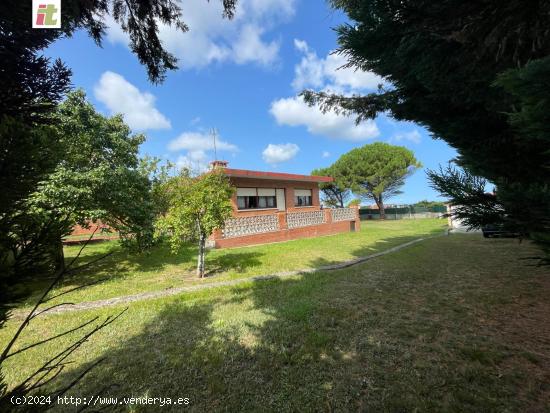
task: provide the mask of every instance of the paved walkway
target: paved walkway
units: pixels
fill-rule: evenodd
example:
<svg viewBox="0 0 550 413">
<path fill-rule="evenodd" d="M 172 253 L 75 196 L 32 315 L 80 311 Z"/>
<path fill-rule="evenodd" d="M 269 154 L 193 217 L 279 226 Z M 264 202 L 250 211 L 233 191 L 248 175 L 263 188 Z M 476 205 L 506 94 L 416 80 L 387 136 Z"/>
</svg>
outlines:
<svg viewBox="0 0 550 413">
<path fill-rule="evenodd" d="M 433 237 L 426 237 L 413 240 L 377 253 L 340 263 L 314 268 L 283 272 L 276 273 L 216 282 L 206 284 L 183 287 L 175 287 L 158 291 L 145 292 L 132 295 L 117 297 L 106 299 L 72 304 L 62 305 L 47 312 L 47 314 L 54 314 L 119 305 L 144 300 L 175 295 L 185 292 L 190 292 L 227 286 L 232 286 L 247 282 L 254 282 L 275 279 L 279 279 L 292 276 L 317 272 L 336 270 L 356 265 L 371 259 L 398 251 L 412 245 Z M 12 312 L 12 318 L 17 319 L 22 319 L 27 315 L 28 310 L 16 310 Z"/>
</svg>

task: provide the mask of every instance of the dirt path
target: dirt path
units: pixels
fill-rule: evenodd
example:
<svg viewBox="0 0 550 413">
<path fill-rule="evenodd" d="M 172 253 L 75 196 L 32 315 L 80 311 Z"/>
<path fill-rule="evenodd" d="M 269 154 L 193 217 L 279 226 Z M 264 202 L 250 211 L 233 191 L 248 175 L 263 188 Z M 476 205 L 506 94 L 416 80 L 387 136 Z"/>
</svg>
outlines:
<svg viewBox="0 0 550 413">
<path fill-rule="evenodd" d="M 435 237 L 417 238 L 416 239 L 377 253 L 340 263 L 314 268 L 275 273 L 271 274 L 211 283 L 207 284 L 182 287 L 175 287 L 157 291 L 145 292 L 132 295 L 117 297 L 106 299 L 72 304 L 62 305 L 51 310 L 46 314 L 56 314 L 74 311 L 91 309 L 130 303 L 132 302 L 175 295 L 185 292 L 190 292 L 227 286 L 232 286 L 247 282 L 254 282 L 287 277 L 315 272 L 336 270 L 356 265 L 371 259 L 398 251 L 427 239 Z M 14 310 L 10 316 L 14 319 L 22 319 L 27 315 L 29 310 Z"/>
</svg>

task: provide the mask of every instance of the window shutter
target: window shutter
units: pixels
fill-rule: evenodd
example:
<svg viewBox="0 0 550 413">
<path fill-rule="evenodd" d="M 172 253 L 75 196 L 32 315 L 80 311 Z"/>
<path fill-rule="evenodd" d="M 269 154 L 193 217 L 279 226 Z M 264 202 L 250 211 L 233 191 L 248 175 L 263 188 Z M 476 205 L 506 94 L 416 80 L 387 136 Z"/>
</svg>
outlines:
<svg viewBox="0 0 550 413">
<path fill-rule="evenodd" d="M 297 196 L 312 196 L 312 191 L 309 189 L 294 189 L 294 195 Z"/>
<path fill-rule="evenodd" d="M 256 188 L 237 188 L 237 196 L 256 196 Z"/>
<path fill-rule="evenodd" d="M 276 192 L 274 188 L 258 188 L 258 196 L 275 196 L 276 194 Z"/>
</svg>

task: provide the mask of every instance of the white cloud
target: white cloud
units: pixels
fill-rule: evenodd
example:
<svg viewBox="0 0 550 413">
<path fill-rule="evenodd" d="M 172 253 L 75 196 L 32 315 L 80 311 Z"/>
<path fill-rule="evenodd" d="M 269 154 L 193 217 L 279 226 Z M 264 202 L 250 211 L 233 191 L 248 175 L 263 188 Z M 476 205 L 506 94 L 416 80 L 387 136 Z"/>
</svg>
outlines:
<svg viewBox="0 0 550 413">
<path fill-rule="evenodd" d="M 94 88 L 95 97 L 107 107 L 112 114 L 123 113 L 125 122 L 134 130 L 157 129 L 166 129 L 171 127 L 170 121 L 154 107 L 156 98 L 151 94 L 147 92 L 142 92 L 135 86 L 129 82 L 122 76 L 116 73 L 109 71 L 105 71 L 102 75 L 99 81 Z"/>
<path fill-rule="evenodd" d="M 190 170 L 193 174 L 199 174 L 204 172 L 208 170 L 208 165 L 206 153 L 202 151 L 197 151 L 184 155 L 180 155 L 177 159 L 175 163 L 178 169 L 186 169 Z"/>
<path fill-rule="evenodd" d="M 269 33 L 277 24 L 286 21 L 294 15 L 295 9 L 295 0 L 240 0 L 237 5 L 236 13 L 233 21 L 222 18 L 223 10 L 222 1 L 187 0 L 182 5 L 182 18 L 189 28 L 188 32 L 184 33 L 170 26 L 159 24 L 159 36 L 168 50 L 180 59 L 180 67 L 184 69 L 199 68 L 218 62 L 232 62 L 238 64 L 254 63 L 268 67 L 278 61 L 279 41 L 266 39 Z M 111 20 L 107 22 L 110 27 L 108 31 L 108 40 L 128 45 L 128 38 L 115 23 Z"/>
<path fill-rule="evenodd" d="M 240 3 L 248 6 L 247 9 L 249 9 L 254 15 L 259 16 L 272 14 L 276 16 L 292 16 L 295 11 L 295 0 L 240 0 Z"/>
<path fill-rule="evenodd" d="M 264 161 L 270 164 L 275 164 L 287 161 L 295 157 L 299 151 L 298 145 L 291 143 L 284 144 L 270 144 L 263 150 L 262 155 Z"/>
<path fill-rule="evenodd" d="M 301 60 L 295 67 L 295 75 L 291 86 L 297 91 L 310 87 L 319 90 L 330 91 L 347 95 L 376 89 L 380 83 L 384 83 L 383 79 L 371 72 L 356 71 L 349 68 L 341 68 L 346 62 L 346 57 L 336 54 L 329 54 L 323 58 L 318 57 L 315 51 L 311 50 L 306 42 L 295 38 L 294 43 L 295 48 L 303 55 Z M 308 132 L 318 135 L 322 135 L 337 139 L 341 139 L 358 142 L 378 137 L 380 132 L 374 120 L 369 120 L 356 125 L 354 118 L 332 112 L 322 113 L 318 107 L 308 107 L 300 96 L 279 99 L 272 102 L 270 112 L 275 118 L 278 124 L 292 126 L 306 126 Z"/>
<path fill-rule="evenodd" d="M 169 142 L 168 149 L 173 152 L 185 150 L 187 152 L 177 158 L 176 165 L 180 168 L 185 167 L 195 172 L 202 172 L 208 168 L 208 160 L 213 160 L 214 156 L 214 141 L 211 134 L 196 132 L 186 132 Z M 217 137 L 216 140 L 216 152 L 227 152 L 234 153 L 238 151 L 238 147 Z"/>
<path fill-rule="evenodd" d="M 274 41 L 267 43 L 262 41 L 261 36 L 264 30 L 254 25 L 250 24 L 243 27 L 238 37 L 233 46 L 234 57 L 234 61 L 239 64 L 243 64 L 251 62 L 256 62 L 262 65 L 266 66 L 277 60 L 279 49 L 279 42 Z"/>
<path fill-rule="evenodd" d="M 374 138 L 379 136 L 380 132 L 376 124 L 373 120 L 369 120 L 356 125 L 353 118 L 335 114 L 334 112 L 328 112 L 323 114 L 317 107 L 309 107 L 300 96 L 275 100 L 271 105 L 270 112 L 275 118 L 278 124 L 292 126 L 306 126 L 308 132 L 318 135 L 323 135 L 334 138 L 352 141 L 362 141 Z"/>
<path fill-rule="evenodd" d="M 196 125 L 196 124 L 200 123 L 201 119 L 201 118 L 197 116 L 198 117 L 193 118 L 190 122 L 191 125 Z"/>
<path fill-rule="evenodd" d="M 295 68 L 295 75 L 292 85 L 294 89 L 299 90 L 309 87 L 320 89 L 326 89 L 341 93 L 351 93 L 358 92 L 362 90 L 372 90 L 377 88 L 379 84 L 385 84 L 384 80 L 380 77 L 372 72 L 367 72 L 350 68 L 342 68 L 347 62 L 346 56 L 340 54 L 330 53 L 324 58 L 319 58 L 315 51 L 311 50 L 305 41 L 296 39 L 294 41 L 295 48 L 303 54 L 301 61 Z"/>
<path fill-rule="evenodd" d="M 168 149 L 172 151 L 184 150 L 193 151 L 203 150 L 201 151 L 214 150 L 214 140 L 211 134 L 196 132 L 186 132 L 169 142 Z M 216 150 L 234 152 L 238 150 L 236 146 L 217 137 L 216 140 Z"/>
<path fill-rule="evenodd" d="M 398 142 L 405 141 L 409 141 L 413 143 L 418 144 L 421 142 L 421 136 L 419 132 L 415 128 L 415 130 L 408 132 L 399 133 L 394 135 L 391 139 L 391 141 Z"/>
<path fill-rule="evenodd" d="M 107 27 L 106 33 L 108 41 L 113 44 L 119 43 L 125 45 L 127 45 L 129 41 L 129 37 L 116 22 L 111 15 L 106 15 L 104 22 Z"/>
<path fill-rule="evenodd" d="M 322 154 L 322 158 L 327 158 L 331 156 L 330 152 L 326 151 L 323 151 Z"/>
</svg>

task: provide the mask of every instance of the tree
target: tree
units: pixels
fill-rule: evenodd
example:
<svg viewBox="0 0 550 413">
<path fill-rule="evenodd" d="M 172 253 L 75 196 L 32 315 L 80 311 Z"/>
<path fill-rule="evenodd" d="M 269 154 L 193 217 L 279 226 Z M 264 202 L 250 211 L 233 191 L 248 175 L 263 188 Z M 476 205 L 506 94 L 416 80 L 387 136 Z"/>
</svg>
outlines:
<svg viewBox="0 0 550 413">
<path fill-rule="evenodd" d="M 25 277 L 49 275 L 55 280 L 48 290 L 52 289 L 66 274 L 75 272 L 78 268 L 65 268 L 61 238 L 70 233 L 75 224 L 88 225 L 90 221 L 100 220 L 119 232 L 125 240 L 144 246 L 152 239 L 154 209 L 152 203 L 150 175 L 157 169 L 154 161 L 138 158 L 139 145 L 144 141 L 144 135 L 132 135 L 121 116 L 106 117 L 96 112 L 81 90 L 70 94 L 52 115 L 56 124 L 47 126 L 49 132 L 55 134 L 57 145 L 50 149 L 55 164 L 49 173 L 43 173 L 33 192 L 18 201 L 16 207 L 1 215 L 2 221 L 7 223 L 7 230 L 0 232 L 0 307 L 3 311 L 0 320 L 0 327 L 5 317 L 5 303 L 14 299 L 14 286 L 21 283 Z M 64 363 L 58 364 L 59 359 L 52 359 L 20 386 L 8 392 L 0 385 L 0 405 L 9 395 L 25 393 L 45 384 Z M 66 357 L 80 346 L 79 341 L 68 349 Z M 0 365 L 7 357 L 8 346 L 0 358 Z M 35 308 L 28 318 L 32 318 L 38 314 Z M 48 302 L 45 294 L 38 303 Z M 85 334 L 86 340 L 97 330 Z M 20 328 L 25 328 L 25 321 Z"/>
<path fill-rule="evenodd" d="M 421 166 L 411 151 L 403 147 L 390 145 L 386 143 L 376 142 L 353 150 L 341 156 L 331 168 L 340 178 L 341 184 L 350 189 L 356 194 L 363 198 L 374 200 L 380 211 L 380 218 L 385 219 L 384 203 L 388 198 L 401 193 L 400 188 L 404 183 L 405 179 Z"/>
<path fill-rule="evenodd" d="M 184 32 L 188 28 L 182 20 L 179 2 L 172 0 L 100 0 L 96 1 L 64 0 L 62 26 L 60 30 L 31 29 L 30 21 L 32 1 L 7 0 L 0 3 L 0 71 L 2 78 L 0 85 L 0 189 L 0 283 L 0 328 L 6 318 L 6 303 L 12 298 L 10 286 L 21 274 L 17 263 L 39 261 L 43 263 L 48 253 L 42 248 L 30 248 L 37 245 L 43 246 L 62 233 L 63 221 L 54 217 L 54 213 L 43 208 L 44 201 L 40 207 L 31 209 L 30 194 L 35 193 L 39 185 L 56 167 L 65 156 L 59 148 L 58 133 L 52 126 L 54 119 L 52 115 L 57 105 L 69 89 L 71 72 L 59 59 L 53 63 L 39 53 L 60 37 L 70 37 L 76 30 L 85 29 L 99 46 L 105 33 L 105 17 L 110 14 L 128 35 L 130 48 L 146 68 L 151 82 L 162 82 L 167 70 L 176 69 L 177 59 L 165 50 L 158 36 L 159 24 L 172 25 Z M 232 18 L 237 0 L 222 0 L 226 17 Z M 48 275 L 51 267 L 34 271 L 35 274 Z M 122 212 L 123 205 L 110 205 Z M 0 374 L 0 391 L 5 387 Z M 134 175 L 118 177 L 133 180 Z M 138 191 L 131 194 L 138 197 L 144 192 Z M 21 255 L 21 245 L 25 246 L 25 253 Z"/>
<path fill-rule="evenodd" d="M 320 104 L 323 110 L 333 110 L 356 116 L 358 122 L 375 117 L 379 113 L 388 113 L 396 119 L 416 122 L 428 128 L 434 137 L 443 139 L 459 151 L 458 164 L 473 175 L 484 177 L 496 185 L 498 202 L 505 208 L 508 219 L 523 227 L 522 232 L 541 240 L 550 240 L 550 223 L 546 215 L 550 208 L 549 166 L 550 114 L 549 86 L 550 72 L 550 36 L 547 30 L 550 19 L 550 3 L 544 0 L 464 2 L 456 0 L 442 2 L 374 0 L 332 0 L 333 6 L 343 10 L 353 22 L 338 27 L 339 52 L 347 55 L 349 67 L 378 74 L 384 82 L 376 92 L 360 96 L 346 96 L 326 92 L 304 91 L 304 97 L 309 104 Z"/>
<path fill-rule="evenodd" d="M 432 188 L 439 192 L 441 196 L 446 197 L 453 206 L 453 216 L 459 219 L 472 229 L 478 229 L 489 224 L 503 224 L 506 219 L 503 206 L 498 201 L 496 194 L 486 192 L 487 180 L 449 164 L 446 168 L 440 167 L 438 171 L 428 170 L 427 175 Z"/>
<path fill-rule="evenodd" d="M 72 36 L 75 31 L 83 29 L 100 45 L 106 29 L 105 18 L 110 15 L 128 35 L 130 48 L 147 68 L 150 80 L 156 83 L 162 81 L 167 70 L 176 69 L 176 59 L 164 49 L 158 37 L 159 24 L 171 25 L 184 32 L 188 28 L 181 19 L 179 0 L 103 0 L 97 1 L 63 0 L 62 29 L 30 29 L 31 1 L 6 0 L 0 3 L 0 71 L 2 78 L 0 85 L 0 188 L 0 226 L 9 233 L 13 215 L 20 211 L 27 196 L 36 190 L 38 183 L 53 170 L 63 155 L 59 149 L 58 135 L 49 127 L 54 121 L 53 114 L 58 104 L 70 88 L 71 71 L 59 60 L 52 61 L 40 53 L 59 38 Z M 227 18 L 232 18 L 235 12 L 236 0 L 223 0 L 224 14 Z"/>
<path fill-rule="evenodd" d="M 62 157 L 51 173 L 45 176 L 34 191 L 22 202 L 16 212 L 3 218 L 9 223 L 10 231 L 3 233 L 0 246 L 4 256 L 10 251 L 10 260 L 2 265 L 5 274 L 19 274 L 12 282 L 20 282 L 22 277 L 36 274 L 38 269 L 47 272 L 55 261 L 58 268 L 63 266 L 62 238 L 70 233 L 76 224 L 86 226 L 93 222 L 101 221 L 117 231 L 125 241 L 134 241 L 141 247 L 146 246 L 153 237 L 153 213 L 149 177 L 140 170 L 138 154 L 139 146 L 145 139 L 143 135 L 131 135 L 129 127 L 124 123 L 120 115 L 108 118 L 96 112 L 94 108 L 86 99 L 82 90 L 68 95 L 55 114 L 56 121 L 55 131 L 58 136 L 58 150 Z"/>
<path fill-rule="evenodd" d="M 414 207 L 421 208 L 425 208 L 444 207 L 446 203 L 439 201 L 429 201 L 426 199 L 424 199 L 412 205 Z"/>
<path fill-rule="evenodd" d="M 167 70 L 177 69 L 177 60 L 171 53 L 167 52 L 158 36 L 160 24 L 171 26 L 185 33 L 189 28 L 182 19 L 182 11 L 179 0 L 102 0 L 96 1 L 64 0 L 62 7 L 62 28 L 57 30 L 49 29 L 30 29 L 30 21 L 32 2 L 21 2 L 17 0 L 6 0 L 0 4 L 0 23 L 2 44 L 7 46 L 0 50 L 2 65 L 16 63 L 6 61 L 6 54 L 25 50 L 34 56 L 36 51 L 45 49 L 49 44 L 62 37 L 70 37 L 78 30 L 84 29 L 99 46 L 105 34 L 106 26 L 106 17 L 110 16 L 128 36 L 130 50 L 135 53 L 140 63 L 146 66 L 150 81 L 155 83 L 163 81 Z M 234 16 L 237 0 L 221 0 L 224 10 L 222 15 L 230 19 Z M 23 56 L 22 62 L 29 62 L 28 56 Z M 17 76 L 25 75 L 20 72 L 12 72 Z M 42 59 L 47 62 L 44 57 L 35 57 L 31 59 Z M 10 87 L 19 87 L 16 82 Z M 33 91 L 29 91 L 32 97 Z"/>
<path fill-rule="evenodd" d="M 329 176 L 333 178 L 334 182 L 323 182 L 318 185 L 323 195 L 323 199 L 324 203 L 331 207 L 336 207 L 343 208 L 347 199 L 349 198 L 351 194 L 349 189 L 342 185 L 340 177 L 336 176 L 336 172 L 331 167 L 316 169 L 311 172 L 311 175 L 320 176 Z"/>
<path fill-rule="evenodd" d="M 12 242 L 16 235 L 26 237 L 17 241 L 18 245 L 37 245 L 32 240 L 46 240 L 51 235 L 43 232 L 54 227 L 44 221 L 42 226 L 30 219 L 28 198 L 65 156 L 60 149 L 59 135 L 52 125 L 55 121 L 53 115 L 57 105 L 70 88 L 70 71 L 59 59 L 53 63 L 40 53 L 60 37 L 69 37 L 77 30 L 84 29 L 99 45 L 105 33 L 105 17 L 110 14 L 129 36 L 130 48 L 147 68 L 150 80 L 154 82 L 162 81 L 167 70 L 176 69 L 176 59 L 164 49 L 158 37 L 159 24 L 173 25 L 183 31 L 188 30 L 181 18 L 179 3 L 172 0 L 107 0 L 83 2 L 79 0 L 63 1 L 62 29 L 56 30 L 30 29 L 31 3 L 8 0 L 0 3 L 0 72 L 2 76 L 0 87 L 0 188 L 0 225 L 3 229 L 0 239 L 0 270 L 14 265 L 14 251 L 21 252 Z M 223 0 L 225 16 L 232 19 L 235 8 L 235 0 Z M 2 288 L 0 299 L 3 304 L 6 290 Z"/>
<path fill-rule="evenodd" d="M 121 115 L 106 117 L 97 112 L 87 100 L 84 92 L 80 90 L 68 95 L 66 100 L 60 106 L 56 116 L 62 151 L 64 158 L 46 180 L 40 183 L 37 191 L 30 198 L 29 202 L 35 207 L 42 208 L 45 212 L 65 217 L 68 232 L 77 224 L 85 226 L 91 222 L 100 221 L 117 231 L 124 240 L 135 240 L 140 247 L 147 245 L 152 238 L 153 210 L 151 195 L 151 183 L 138 155 L 139 147 L 146 137 L 142 134 L 131 134 L 130 128 L 125 124 Z"/>
<path fill-rule="evenodd" d="M 215 229 L 223 228 L 225 221 L 232 215 L 232 206 L 230 200 L 233 190 L 227 177 L 220 171 L 215 170 L 196 177 L 191 177 L 185 169 L 180 176 L 172 178 L 165 185 L 165 190 L 169 200 L 168 212 L 157 221 L 157 236 L 161 237 L 167 235 L 173 251 L 175 252 L 191 239 L 198 241 L 197 275 L 202 278 L 205 272 L 205 253 L 206 241 Z"/>
</svg>

